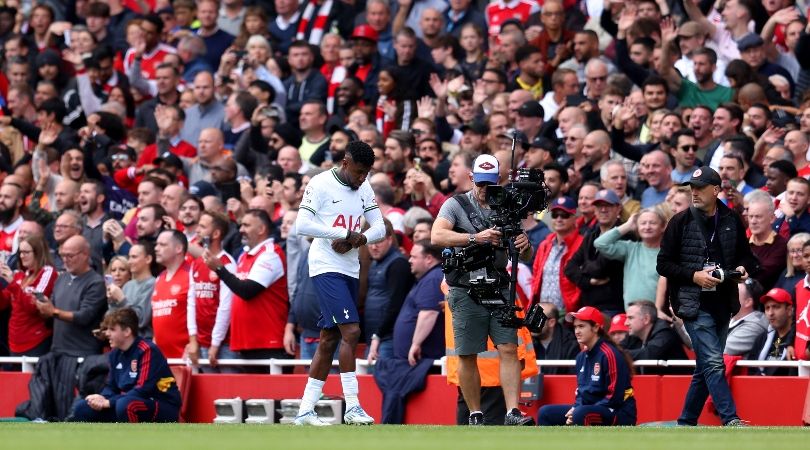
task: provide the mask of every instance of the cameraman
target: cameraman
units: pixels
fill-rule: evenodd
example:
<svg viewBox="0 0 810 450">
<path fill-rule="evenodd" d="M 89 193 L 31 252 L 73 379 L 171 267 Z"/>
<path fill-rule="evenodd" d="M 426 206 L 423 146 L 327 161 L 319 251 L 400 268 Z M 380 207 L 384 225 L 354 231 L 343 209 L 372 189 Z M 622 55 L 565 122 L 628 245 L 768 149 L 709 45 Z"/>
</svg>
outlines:
<svg viewBox="0 0 810 450">
<path fill-rule="evenodd" d="M 723 352 L 730 318 L 740 309 L 737 284 L 748 278 L 749 270 L 757 267 L 758 263 L 750 248 L 741 218 L 716 198 L 721 190 L 721 179 L 717 172 L 707 166 L 694 171 L 688 183 L 692 189 L 692 207 L 673 216 L 667 226 L 657 261 L 657 272 L 668 279 L 668 296 L 675 314 L 683 320 L 696 354 L 696 367 L 678 424 L 695 426 L 709 394 L 725 426 L 745 426 L 738 416 L 724 372 Z M 722 278 L 720 270 L 725 271 L 725 283 Z M 728 274 L 733 270 L 738 274 Z"/>
<path fill-rule="evenodd" d="M 459 357 L 459 382 L 462 393 L 470 412 L 469 425 L 483 425 L 483 414 L 481 410 L 481 382 L 478 370 L 477 353 L 486 351 L 488 335 L 492 340 L 500 357 L 500 379 L 508 412 L 505 418 L 505 425 L 521 425 L 532 419 L 523 416 L 518 408 L 521 367 L 517 354 L 517 329 L 502 326 L 488 309 L 475 302 L 468 293 L 470 274 L 455 270 L 445 276 L 449 286 L 448 303 L 452 313 L 455 350 Z M 496 269 L 504 297 L 509 299 L 507 267 L 508 259 L 508 242 L 501 242 L 501 233 L 491 225 L 490 218 L 493 213 L 486 201 L 486 186 L 499 183 L 499 164 L 497 159 L 490 155 L 480 155 L 474 162 L 471 177 L 474 187 L 466 193 L 456 195 L 444 203 L 433 226 L 431 238 L 434 245 L 459 248 L 477 244 L 490 244 L 495 257 L 492 269 Z M 515 240 L 515 245 L 524 259 L 531 257 L 532 250 L 526 233 L 521 233 Z"/>
</svg>

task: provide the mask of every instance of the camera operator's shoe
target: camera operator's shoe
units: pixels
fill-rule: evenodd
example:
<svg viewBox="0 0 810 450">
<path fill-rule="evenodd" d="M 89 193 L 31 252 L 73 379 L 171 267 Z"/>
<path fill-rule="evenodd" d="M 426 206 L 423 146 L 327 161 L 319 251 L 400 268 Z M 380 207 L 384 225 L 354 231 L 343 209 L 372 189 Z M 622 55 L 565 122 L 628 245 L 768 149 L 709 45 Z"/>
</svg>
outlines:
<svg viewBox="0 0 810 450">
<path fill-rule="evenodd" d="M 482 412 L 478 412 L 470 414 L 468 424 L 471 426 L 483 426 L 484 424 L 484 417 Z"/>
<path fill-rule="evenodd" d="M 363 410 L 361 406 L 358 405 L 351 408 L 345 412 L 344 417 L 344 423 L 351 425 L 370 425 L 374 424 L 374 419 L 370 416 Z"/>
<path fill-rule="evenodd" d="M 330 426 L 331 424 L 320 419 L 314 411 L 311 410 L 298 416 L 294 420 L 294 425 L 299 426 L 303 426 L 307 425 L 312 426 Z"/>
<path fill-rule="evenodd" d="M 534 420 L 531 416 L 525 415 L 517 408 L 513 408 L 505 417 L 504 425 L 515 426 L 522 426 L 524 425 L 529 426 L 534 425 Z"/>
</svg>

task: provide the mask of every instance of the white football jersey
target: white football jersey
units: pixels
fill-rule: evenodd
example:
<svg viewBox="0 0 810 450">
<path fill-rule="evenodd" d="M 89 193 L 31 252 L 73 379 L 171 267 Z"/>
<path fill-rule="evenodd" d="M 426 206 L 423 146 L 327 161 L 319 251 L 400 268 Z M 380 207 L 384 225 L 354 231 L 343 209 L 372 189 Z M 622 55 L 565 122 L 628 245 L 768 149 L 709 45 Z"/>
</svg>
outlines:
<svg viewBox="0 0 810 450">
<path fill-rule="evenodd" d="M 308 184 L 299 208 L 310 212 L 315 216 L 308 220 L 309 215 L 299 216 L 296 226 L 300 234 L 311 236 L 315 238 L 309 250 L 309 264 L 310 276 L 333 272 L 339 273 L 358 278 L 360 266 L 357 248 L 340 255 L 331 248 L 333 239 L 345 238 L 349 229 L 355 232 L 361 232 L 361 219 L 365 216 L 367 221 L 372 224 L 377 220 L 381 221 L 381 215 L 372 189 L 367 179 L 362 183 L 358 190 L 354 190 L 340 180 L 337 175 L 337 169 L 333 168 L 312 178 Z M 369 242 L 376 240 L 367 233 Z"/>
</svg>

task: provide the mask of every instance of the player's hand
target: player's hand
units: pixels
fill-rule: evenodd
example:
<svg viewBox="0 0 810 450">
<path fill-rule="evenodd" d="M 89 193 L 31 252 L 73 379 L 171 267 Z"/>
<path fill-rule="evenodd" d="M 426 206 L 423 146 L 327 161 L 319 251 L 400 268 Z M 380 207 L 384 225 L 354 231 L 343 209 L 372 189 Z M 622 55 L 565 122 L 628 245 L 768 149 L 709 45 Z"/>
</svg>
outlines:
<svg viewBox="0 0 810 450">
<path fill-rule="evenodd" d="M 489 243 L 496 246 L 499 245 L 501 239 L 502 233 L 494 228 L 490 228 L 480 232 L 475 235 L 475 241 L 478 243 Z"/>
<path fill-rule="evenodd" d="M 607 284 L 610 282 L 610 278 L 605 278 L 601 279 L 591 278 L 589 281 L 590 285 L 595 286 L 602 286 Z"/>
<path fill-rule="evenodd" d="M 749 277 L 749 275 L 746 270 L 744 266 L 739 266 L 734 269 L 742 274 L 740 278 L 739 277 L 740 282 L 745 282 Z"/>
<path fill-rule="evenodd" d="M 415 366 L 421 358 L 421 346 L 416 344 L 412 344 L 409 350 L 408 355 L 408 361 L 411 366 Z"/>
<path fill-rule="evenodd" d="M 333 240 L 332 245 L 332 249 L 339 254 L 343 254 L 347 252 L 352 249 L 352 244 L 348 240 L 340 238 L 342 239 L 337 239 Z"/>
<path fill-rule="evenodd" d="M 566 425 L 572 425 L 573 423 L 573 419 L 574 407 L 571 407 L 566 413 L 565 415 L 566 419 Z"/>
<path fill-rule="evenodd" d="M 171 216 L 166 215 L 162 217 L 162 221 L 164 225 L 164 229 L 169 230 L 173 230 L 177 228 L 177 225 L 175 221 Z"/>
<path fill-rule="evenodd" d="M 795 350 L 794 346 L 788 346 L 786 350 L 786 358 L 788 361 L 792 361 L 796 360 L 796 357 Z"/>
<path fill-rule="evenodd" d="M 715 287 L 722 282 L 721 280 L 713 277 L 709 273 L 715 269 L 707 269 L 705 270 L 696 271 L 693 275 L 693 282 L 699 286 L 704 289 L 711 289 Z"/>
<path fill-rule="evenodd" d="M 209 349 L 208 355 L 209 365 L 213 367 L 219 366 L 218 365 L 218 356 L 219 346 L 216 346 L 212 345 Z"/>
<path fill-rule="evenodd" d="M 349 233 L 347 240 L 352 246 L 352 248 L 357 248 L 366 244 L 367 243 L 367 239 L 365 235 L 361 233 L 358 233 L 353 231 Z"/>
</svg>

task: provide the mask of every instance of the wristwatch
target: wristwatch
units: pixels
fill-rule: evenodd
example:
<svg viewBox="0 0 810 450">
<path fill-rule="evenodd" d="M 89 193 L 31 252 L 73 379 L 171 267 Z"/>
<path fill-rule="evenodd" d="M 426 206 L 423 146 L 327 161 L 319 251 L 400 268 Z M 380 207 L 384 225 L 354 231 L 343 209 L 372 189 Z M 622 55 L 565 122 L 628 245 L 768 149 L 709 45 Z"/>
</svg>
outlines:
<svg viewBox="0 0 810 450">
<path fill-rule="evenodd" d="M 468 241 L 469 239 L 469 244 L 474 244 L 476 243 L 476 239 L 475 234 L 470 233 L 469 236 Z"/>
</svg>

